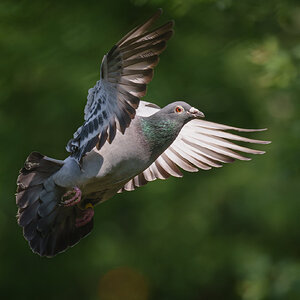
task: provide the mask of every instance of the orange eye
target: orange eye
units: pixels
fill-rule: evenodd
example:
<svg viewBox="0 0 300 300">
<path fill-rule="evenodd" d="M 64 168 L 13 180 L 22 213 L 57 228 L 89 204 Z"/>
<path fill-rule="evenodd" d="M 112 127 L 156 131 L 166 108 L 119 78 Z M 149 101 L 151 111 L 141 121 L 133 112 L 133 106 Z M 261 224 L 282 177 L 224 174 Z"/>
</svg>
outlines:
<svg viewBox="0 0 300 300">
<path fill-rule="evenodd" d="M 184 108 L 183 110 L 183 107 L 179 106 L 176 106 L 175 111 L 176 113 L 180 113 L 183 112 Z"/>
</svg>

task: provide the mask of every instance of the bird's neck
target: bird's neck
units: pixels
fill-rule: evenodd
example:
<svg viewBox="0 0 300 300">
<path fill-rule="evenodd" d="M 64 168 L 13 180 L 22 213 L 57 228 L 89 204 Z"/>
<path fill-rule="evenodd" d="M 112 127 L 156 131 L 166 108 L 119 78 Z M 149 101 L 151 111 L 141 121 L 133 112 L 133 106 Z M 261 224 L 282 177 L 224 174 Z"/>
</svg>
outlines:
<svg viewBox="0 0 300 300">
<path fill-rule="evenodd" d="M 172 143 L 176 138 L 181 128 L 178 123 L 175 119 L 165 118 L 163 116 L 159 116 L 151 115 L 153 116 L 141 118 L 141 128 L 148 145 L 153 156 L 159 155 L 167 149 Z"/>
</svg>

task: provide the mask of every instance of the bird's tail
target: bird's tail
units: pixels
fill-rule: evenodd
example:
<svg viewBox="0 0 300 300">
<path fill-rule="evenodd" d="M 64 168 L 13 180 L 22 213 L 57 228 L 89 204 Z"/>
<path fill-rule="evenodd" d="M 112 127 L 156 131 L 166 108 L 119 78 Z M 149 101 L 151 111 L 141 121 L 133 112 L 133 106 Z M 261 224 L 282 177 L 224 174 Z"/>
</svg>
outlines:
<svg viewBox="0 0 300 300">
<path fill-rule="evenodd" d="M 23 168 L 20 171 L 17 181 L 17 186 L 16 201 L 18 208 L 17 218 L 19 226 L 23 227 L 23 233 L 32 250 L 42 256 L 46 256 L 51 257 L 75 244 L 92 230 L 93 224 L 93 220 L 82 227 L 75 227 L 75 219 L 82 214 L 81 209 L 76 206 L 70 207 L 65 207 L 60 205 L 62 195 L 67 191 L 65 189 L 56 185 L 52 177 L 63 166 L 63 162 L 48 158 L 37 152 L 33 152 L 27 158 Z"/>
</svg>

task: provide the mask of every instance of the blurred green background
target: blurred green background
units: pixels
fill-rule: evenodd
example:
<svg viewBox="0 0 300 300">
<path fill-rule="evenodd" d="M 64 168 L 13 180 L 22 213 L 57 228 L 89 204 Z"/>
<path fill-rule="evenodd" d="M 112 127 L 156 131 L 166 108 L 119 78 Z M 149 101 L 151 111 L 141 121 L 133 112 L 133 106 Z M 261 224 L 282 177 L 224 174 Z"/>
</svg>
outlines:
<svg viewBox="0 0 300 300">
<path fill-rule="evenodd" d="M 0 290 L 2 299 L 98 299 L 102 300 L 189 299 L 229 300 L 300 299 L 300 169 L 299 69 L 300 63 L 300 4 L 298 0 L 272 0 L 259 1 L 207 0 L 55 1 L 23 1 L 1 0 L 0 5 L 0 200 Z M 36 150 L 51 157 L 62 159 L 66 157 L 65 145 L 82 121 L 87 91 L 99 79 L 99 69 L 103 54 L 127 32 L 152 14 L 159 6 L 165 10 L 159 24 L 171 19 L 176 20 L 175 35 L 169 42 L 167 50 L 163 54 L 145 98 L 162 106 L 176 100 L 185 100 L 205 113 L 206 119 L 235 126 L 254 128 L 269 127 L 268 131 L 249 136 L 274 141 L 270 145 L 258 147 L 268 152 L 262 156 L 255 156 L 251 162 L 237 162 L 219 169 L 184 175 L 183 179 L 171 178 L 164 182 L 157 181 L 135 191 L 124 193 L 96 208 L 94 232 L 70 250 L 52 259 L 42 258 L 32 253 L 15 221 L 16 209 L 14 195 L 17 174 L 29 152 Z"/>
</svg>

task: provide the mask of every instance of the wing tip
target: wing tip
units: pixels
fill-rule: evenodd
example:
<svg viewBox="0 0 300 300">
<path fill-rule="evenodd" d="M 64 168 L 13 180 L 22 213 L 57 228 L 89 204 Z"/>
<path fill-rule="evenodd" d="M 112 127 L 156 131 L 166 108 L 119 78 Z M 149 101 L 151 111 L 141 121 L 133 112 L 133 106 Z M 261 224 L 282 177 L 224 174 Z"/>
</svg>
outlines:
<svg viewBox="0 0 300 300">
<path fill-rule="evenodd" d="M 147 24 L 145 23 L 150 22 L 150 24 L 152 24 L 162 15 L 163 11 L 163 9 L 162 8 L 158 8 L 154 14 L 143 24 Z"/>
<path fill-rule="evenodd" d="M 258 151 L 254 154 L 258 154 L 261 155 L 266 153 L 266 151 Z"/>
<path fill-rule="evenodd" d="M 243 156 L 239 156 L 241 157 L 237 158 L 238 160 L 245 161 L 250 161 L 253 159 L 248 157 Z"/>
<path fill-rule="evenodd" d="M 239 131 L 244 132 L 260 132 L 268 130 L 268 128 L 251 129 L 242 128 L 237 127 L 233 129 Z"/>
<path fill-rule="evenodd" d="M 260 144 L 271 144 L 272 142 L 273 141 L 268 141 L 260 140 L 255 143 Z"/>
<path fill-rule="evenodd" d="M 158 8 L 155 14 L 160 15 L 158 16 L 162 15 L 163 11 L 163 9 L 162 8 Z"/>
<path fill-rule="evenodd" d="M 167 25 L 168 24 L 169 25 L 170 23 L 171 27 L 174 27 L 175 25 L 175 20 L 171 19 L 173 20 L 169 20 L 166 24 Z M 172 28 L 172 30 L 173 30 L 173 29 Z"/>
</svg>

